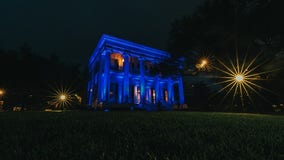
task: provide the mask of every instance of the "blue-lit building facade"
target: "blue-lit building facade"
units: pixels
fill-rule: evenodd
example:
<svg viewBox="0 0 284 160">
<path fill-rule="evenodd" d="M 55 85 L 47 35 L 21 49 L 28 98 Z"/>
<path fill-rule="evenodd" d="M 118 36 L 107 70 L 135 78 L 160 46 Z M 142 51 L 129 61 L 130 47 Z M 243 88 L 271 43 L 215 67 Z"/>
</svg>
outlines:
<svg viewBox="0 0 284 160">
<path fill-rule="evenodd" d="M 169 53 L 142 45 L 104 34 L 99 41 L 89 61 L 88 101 L 88 105 L 92 105 L 96 102 L 102 102 L 110 104 L 133 104 L 136 108 L 155 107 L 158 103 L 167 108 L 170 110 L 173 104 L 184 104 L 183 84 L 181 75 L 177 74 L 164 76 L 154 71 L 155 69 L 155 65 L 164 61 L 172 57 Z"/>
</svg>

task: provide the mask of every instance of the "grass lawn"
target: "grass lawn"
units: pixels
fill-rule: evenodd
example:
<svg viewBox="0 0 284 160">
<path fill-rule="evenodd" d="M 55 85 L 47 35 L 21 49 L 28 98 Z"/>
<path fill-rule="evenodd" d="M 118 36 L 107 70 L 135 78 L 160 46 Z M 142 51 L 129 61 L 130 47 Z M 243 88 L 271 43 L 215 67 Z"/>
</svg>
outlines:
<svg viewBox="0 0 284 160">
<path fill-rule="evenodd" d="M 169 112 L 165 111 L 159 112 L 128 111 L 104 112 L 71 111 L 69 112 L 55 113 L 49 112 L 4 112 L 0 113 L 0 160 L 18 159 L 43 160 L 47 159 L 52 160 L 70 160 L 75 159 L 79 160 L 112 159 L 184 159 L 255 159 L 259 160 L 276 159 L 284 159 L 284 116 L 253 114 L 221 113 L 217 113 L 181 112 L 177 111 Z"/>
</svg>

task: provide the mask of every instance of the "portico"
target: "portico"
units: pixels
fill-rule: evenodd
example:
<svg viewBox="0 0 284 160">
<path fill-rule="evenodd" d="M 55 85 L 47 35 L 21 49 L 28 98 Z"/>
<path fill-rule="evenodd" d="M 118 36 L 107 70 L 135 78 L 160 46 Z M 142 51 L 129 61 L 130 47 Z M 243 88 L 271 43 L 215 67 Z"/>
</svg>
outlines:
<svg viewBox="0 0 284 160">
<path fill-rule="evenodd" d="M 136 105 L 138 108 L 148 104 L 156 104 L 160 101 L 164 106 L 168 106 L 170 110 L 171 104 L 178 103 L 183 104 L 184 100 L 182 78 L 180 75 L 176 74 L 177 75 L 164 76 L 159 73 L 156 73 L 154 69 L 155 64 L 159 63 L 166 59 L 170 58 L 170 54 L 166 52 L 158 50 L 131 42 L 107 35 L 103 35 L 90 59 L 89 64 L 90 77 L 88 85 L 88 104 L 91 105 L 96 100 L 116 104 L 130 103 Z"/>
</svg>

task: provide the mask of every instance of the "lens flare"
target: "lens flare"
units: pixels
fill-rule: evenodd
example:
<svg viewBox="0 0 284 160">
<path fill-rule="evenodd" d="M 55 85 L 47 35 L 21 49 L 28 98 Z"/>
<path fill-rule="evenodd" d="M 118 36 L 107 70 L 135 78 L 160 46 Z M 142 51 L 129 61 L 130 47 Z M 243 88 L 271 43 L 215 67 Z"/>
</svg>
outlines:
<svg viewBox="0 0 284 160">
<path fill-rule="evenodd" d="M 73 101 L 73 99 L 71 95 L 74 93 L 68 88 L 60 87 L 56 89 L 53 89 L 52 95 L 51 98 L 51 102 L 55 107 L 56 108 L 62 108 L 70 106 Z"/>
<path fill-rule="evenodd" d="M 66 99 L 66 95 L 64 94 L 62 96 L 61 94 L 59 98 L 61 99 L 59 100 L 65 101 Z"/>
<path fill-rule="evenodd" d="M 237 74 L 235 77 L 235 81 L 241 83 L 243 82 L 244 78 L 244 76 L 240 74 Z"/>
<path fill-rule="evenodd" d="M 236 96 L 240 98 L 242 106 L 244 106 L 244 97 L 248 97 L 249 101 L 253 103 L 253 98 L 252 100 L 251 93 L 252 93 L 256 94 L 264 99 L 266 99 L 260 94 L 259 90 L 265 90 L 270 92 L 273 93 L 272 91 L 263 87 L 259 84 L 256 82 L 262 80 L 267 80 L 263 78 L 261 78 L 261 75 L 271 72 L 276 71 L 274 70 L 263 72 L 257 72 L 257 71 L 260 67 L 263 64 L 256 64 L 255 66 L 255 63 L 260 53 L 255 57 L 249 61 L 246 60 L 247 56 L 246 56 L 240 61 L 237 54 L 235 61 L 229 60 L 229 65 L 225 63 L 218 59 L 216 59 L 222 67 L 212 66 L 212 67 L 217 70 L 221 72 L 224 76 L 219 76 L 215 78 L 221 79 L 220 82 L 215 83 L 214 85 L 224 84 L 225 85 L 214 94 L 215 95 L 221 92 L 227 92 L 221 101 L 222 103 L 226 97 L 231 93 L 233 94 L 233 101 L 232 101 L 234 104 Z"/>
</svg>

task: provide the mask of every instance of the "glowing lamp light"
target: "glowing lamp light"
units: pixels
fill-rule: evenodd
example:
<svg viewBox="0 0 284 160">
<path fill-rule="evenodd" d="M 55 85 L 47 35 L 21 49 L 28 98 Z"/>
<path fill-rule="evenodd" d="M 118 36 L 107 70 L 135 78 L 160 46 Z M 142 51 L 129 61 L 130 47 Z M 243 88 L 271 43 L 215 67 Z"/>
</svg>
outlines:
<svg viewBox="0 0 284 160">
<path fill-rule="evenodd" d="M 65 101 L 66 99 L 66 95 L 62 94 L 62 96 L 61 94 L 59 98 L 61 101 Z"/>
<path fill-rule="evenodd" d="M 258 95 L 263 98 L 258 91 L 260 89 L 268 91 L 274 94 L 271 90 L 265 88 L 258 84 L 257 81 L 262 80 L 266 80 L 261 78 L 261 75 L 275 71 L 276 70 L 272 70 L 260 72 L 256 72 L 256 70 L 262 65 L 258 64 L 253 65 L 256 61 L 256 60 L 259 55 L 258 55 L 251 60 L 247 61 L 245 56 L 243 59 L 239 60 L 238 55 L 237 53 L 235 61 L 230 60 L 229 58 L 229 65 L 225 64 L 225 63 L 218 59 L 217 60 L 223 67 L 224 68 L 220 68 L 216 66 L 212 66 L 217 70 L 220 71 L 224 74 L 222 75 L 217 78 L 224 79 L 219 82 L 215 84 L 225 84 L 225 86 L 218 90 L 217 94 L 223 91 L 226 91 L 226 93 L 222 100 L 222 102 L 224 101 L 227 96 L 231 93 L 233 94 L 233 101 L 234 103 L 236 97 L 239 96 L 241 101 L 241 105 L 244 106 L 245 101 L 244 97 L 246 96 L 250 101 L 253 104 L 253 100 L 250 93 L 254 93 Z"/>
<path fill-rule="evenodd" d="M 205 59 L 201 61 L 200 67 L 205 67 L 203 66 L 207 65 L 208 61 L 207 63 L 207 59 L 206 61 Z"/>
<path fill-rule="evenodd" d="M 0 89 L 0 95 L 3 95 L 4 94 L 4 90 Z"/>
<path fill-rule="evenodd" d="M 212 58 L 208 56 L 204 57 L 198 60 L 198 63 L 194 66 L 200 71 L 211 71 L 212 69 Z"/>
<path fill-rule="evenodd" d="M 61 86 L 62 87 L 56 88 L 58 89 L 54 88 L 53 91 L 53 92 L 51 96 L 50 95 L 51 100 L 51 104 L 52 104 L 57 108 L 65 107 L 70 106 L 71 106 L 74 99 L 75 98 L 70 95 L 74 95 L 77 96 L 71 92 L 70 88 L 65 88 Z"/>
<path fill-rule="evenodd" d="M 239 82 L 243 82 L 244 78 L 244 76 L 240 74 L 237 74 L 235 77 L 235 81 Z"/>
</svg>

